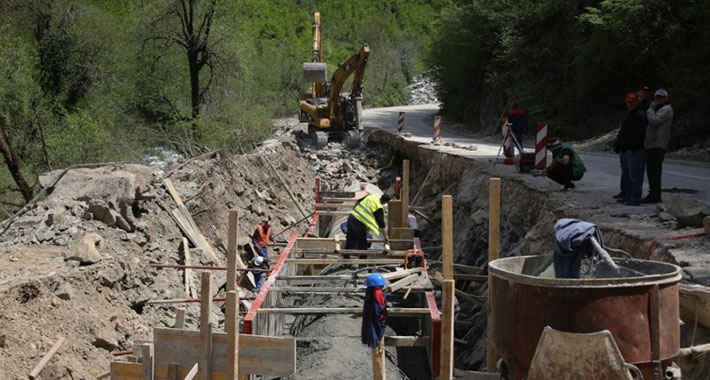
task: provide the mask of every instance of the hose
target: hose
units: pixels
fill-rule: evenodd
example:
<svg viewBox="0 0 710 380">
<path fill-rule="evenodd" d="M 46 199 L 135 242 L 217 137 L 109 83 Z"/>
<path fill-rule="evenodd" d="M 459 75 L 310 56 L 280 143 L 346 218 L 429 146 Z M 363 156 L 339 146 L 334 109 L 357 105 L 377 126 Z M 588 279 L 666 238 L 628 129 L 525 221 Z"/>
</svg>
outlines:
<svg viewBox="0 0 710 380">
<path fill-rule="evenodd" d="M 647 251 L 646 260 L 650 260 L 651 255 L 654 248 L 657 242 L 659 241 L 678 240 L 688 238 L 699 237 L 707 234 L 703 231 L 704 232 L 700 232 L 688 234 L 672 236 L 668 236 L 656 238 L 652 240 L 650 245 Z"/>
</svg>

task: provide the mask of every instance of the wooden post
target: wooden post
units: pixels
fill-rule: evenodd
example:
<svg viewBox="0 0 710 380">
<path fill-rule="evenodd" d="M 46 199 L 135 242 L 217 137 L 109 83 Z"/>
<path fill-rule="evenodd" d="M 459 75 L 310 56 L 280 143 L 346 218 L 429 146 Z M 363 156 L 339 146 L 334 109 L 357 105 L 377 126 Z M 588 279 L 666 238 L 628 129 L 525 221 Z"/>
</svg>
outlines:
<svg viewBox="0 0 710 380">
<path fill-rule="evenodd" d="M 452 195 L 444 195 L 442 198 L 442 246 L 442 267 L 444 280 L 453 280 L 453 238 Z"/>
<path fill-rule="evenodd" d="M 489 203 L 489 263 L 499 258 L 500 230 L 500 193 L 501 183 L 500 178 L 490 178 Z M 487 355 L 486 360 L 488 373 L 498 372 L 496 366 L 497 360 L 497 350 L 493 344 L 494 298 L 494 290 L 492 276 L 489 270 L 488 281 L 488 306 L 487 329 Z"/>
<path fill-rule="evenodd" d="M 154 372 L 154 349 L 153 344 L 148 343 L 141 345 L 142 373 L 142 380 L 153 380 Z"/>
<path fill-rule="evenodd" d="M 239 214 L 237 210 L 230 210 L 229 213 L 228 236 L 227 259 L 227 278 L 226 291 L 228 292 L 236 289 L 236 279 L 237 257 L 237 240 L 238 222 Z"/>
<path fill-rule="evenodd" d="M 454 304 L 455 284 L 455 280 L 444 280 L 442 284 L 442 306 L 441 337 L 440 373 L 440 380 L 452 380 L 454 367 Z"/>
<path fill-rule="evenodd" d="M 372 349 L 373 373 L 373 380 L 385 380 L 386 378 L 385 355 L 384 336 L 378 346 Z"/>
<path fill-rule="evenodd" d="M 57 352 L 66 339 L 64 337 L 60 337 L 58 340 L 42 358 L 39 363 L 35 366 L 28 376 L 30 380 L 34 380 L 51 359 L 53 355 Z"/>
<path fill-rule="evenodd" d="M 238 355 L 239 342 L 238 305 L 239 305 L 237 292 L 233 289 L 227 293 L 226 313 L 225 317 L 226 319 L 225 323 L 227 336 L 227 380 L 238 380 Z"/>
<path fill-rule="evenodd" d="M 402 173 L 402 188 L 401 192 L 402 208 L 401 227 L 408 227 L 409 203 L 409 183 L 410 181 L 409 176 L 410 170 L 409 164 L 410 164 L 409 160 L 403 160 Z"/>
<path fill-rule="evenodd" d="M 212 297 L 211 272 L 205 270 L 202 274 L 201 295 L 200 335 L 199 364 L 200 380 L 211 380 L 211 364 L 212 334 L 211 315 Z"/>
<path fill-rule="evenodd" d="M 180 308 L 176 309 L 176 319 L 174 328 L 179 329 L 184 329 L 185 319 L 185 314 L 186 310 L 183 308 Z"/>
</svg>

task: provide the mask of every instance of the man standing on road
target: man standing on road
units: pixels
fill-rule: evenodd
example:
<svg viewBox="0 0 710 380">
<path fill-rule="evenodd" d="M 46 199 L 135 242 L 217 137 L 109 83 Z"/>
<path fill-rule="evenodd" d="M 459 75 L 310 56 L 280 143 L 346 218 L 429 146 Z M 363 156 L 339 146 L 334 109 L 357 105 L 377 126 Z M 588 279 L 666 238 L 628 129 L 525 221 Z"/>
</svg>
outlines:
<svg viewBox="0 0 710 380">
<path fill-rule="evenodd" d="M 649 186 L 649 192 L 647 196 L 641 200 L 641 203 L 660 203 L 662 187 L 661 181 L 662 173 L 662 166 L 666 150 L 669 142 L 671 126 L 673 118 L 673 110 L 668 101 L 668 93 L 665 89 L 660 89 L 655 92 L 653 101 L 646 112 L 648 122 L 644 144 L 645 146 L 645 156 L 646 170 Z"/>
<path fill-rule="evenodd" d="M 368 248 L 367 235 L 367 230 L 370 229 L 375 236 L 379 236 L 381 228 L 386 244 L 388 243 L 388 238 L 384 216 L 384 212 L 383 205 L 387 204 L 391 198 L 386 193 L 380 197 L 370 194 L 358 200 L 347 220 L 347 229 L 345 249 L 359 249 L 363 250 Z"/>
<path fill-rule="evenodd" d="M 582 161 L 577 152 L 567 145 L 562 143 L 558 138 L 552 137 L 547 141 L 547 149 L 552 152 L 552 163 L 542 171 L 542 175 L 548 177 L 558 183 L 564 185 L 563 191 L 570 190 L 575 188 L 573 181 L 577 181 L 581 179 L 586 169 Z"/>
<path fill-rule="evenodd" d="M 636 92 L 627 93 L 625 100 L 628 111 L 620 129 L 615 144 L 615 150 L 620 153 L 620 161 L 622 172 L 620 184 L 621 188 L 621 192 L 613 197 L 619 198 L 619 202 L 628 205 L 636 206 L 640 204 L 642 192 L 644 169 L 644 145 L 645 131 L 647 123 L 646 114 L 640 106 L 641 101 L 638 97 Z"/>
</svg>

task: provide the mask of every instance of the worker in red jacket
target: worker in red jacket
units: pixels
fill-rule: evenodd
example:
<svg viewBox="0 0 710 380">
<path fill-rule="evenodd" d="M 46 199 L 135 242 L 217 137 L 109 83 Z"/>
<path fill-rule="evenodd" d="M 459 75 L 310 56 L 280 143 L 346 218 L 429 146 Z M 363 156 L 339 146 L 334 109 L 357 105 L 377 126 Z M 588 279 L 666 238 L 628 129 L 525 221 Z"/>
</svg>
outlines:
<svg viewBox="0 0 710 380">
<path fill-rule="evenodd" d="M 519 145 L 519 149 L 523 147 L 523 134 L 527 131 L 528 125 L 528 120 L 526 112 L 515 104 L 513 104 L 511 108 L 506 115 L 507 121 L 511 123 L 511 127 L 513 134 Z"/>
<path fill-rule="evenodd" d="M 386 281 L 382 275 L 378 273 L 371 273 L 366 280 L 366 293 L 363 308 L 363 315 L 361 333 L 361 342 L 372 348 L 373 364 L 373 373 L 384 373 L 384 334 L 386 326 L 386 319 L 388 311 L 386 301 L 386 294 L 382 289 L 386 285 Z"/>
<path fill-rule="evenodd" d="M 256 228 L 254 234 L 253 232 L 252 241 L 259 255 L 268 263 L 268 251 L 267 246 L 269 242 L 274 242 L 274 239 L 272 235 L 272 228 L 269 220 L 263 220 Z"/>
</svg>

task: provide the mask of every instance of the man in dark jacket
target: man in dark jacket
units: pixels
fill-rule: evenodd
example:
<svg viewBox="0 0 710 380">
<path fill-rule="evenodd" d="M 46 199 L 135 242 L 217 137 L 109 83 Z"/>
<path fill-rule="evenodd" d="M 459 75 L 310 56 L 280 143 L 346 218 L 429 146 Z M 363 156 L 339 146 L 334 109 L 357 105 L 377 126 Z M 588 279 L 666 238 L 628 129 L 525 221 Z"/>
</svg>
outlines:
<svg viewBox="0 0 710 380">
<path fill-rule="evenodd" d="M 625 101 L 627 108 L 627 113 L 617 137 L 615 148 L 620 154 L 620 161 L 622 172 L 620 184 L 621 192 L 615 196 L 622 203 L 635 206 L 639 205 L 641 200 L 644 172 L 644 142 L 646 126 L 648 123 L 645 112 L 640 106 L 641 101 L 638 97 L 636 92 L 627 93 Z"/>
</svg>

